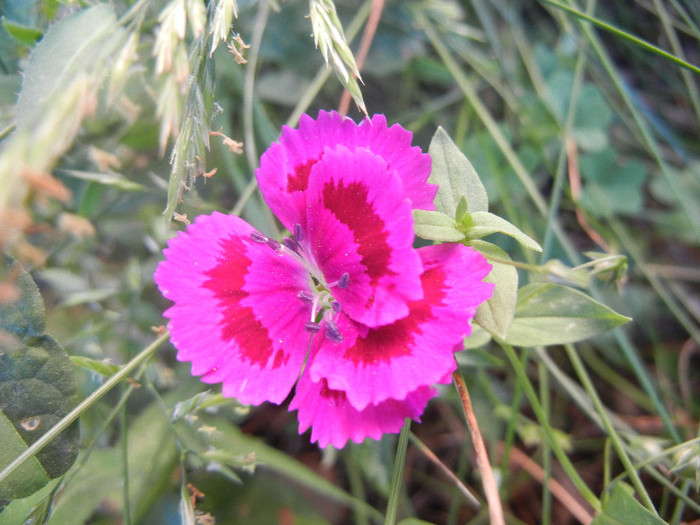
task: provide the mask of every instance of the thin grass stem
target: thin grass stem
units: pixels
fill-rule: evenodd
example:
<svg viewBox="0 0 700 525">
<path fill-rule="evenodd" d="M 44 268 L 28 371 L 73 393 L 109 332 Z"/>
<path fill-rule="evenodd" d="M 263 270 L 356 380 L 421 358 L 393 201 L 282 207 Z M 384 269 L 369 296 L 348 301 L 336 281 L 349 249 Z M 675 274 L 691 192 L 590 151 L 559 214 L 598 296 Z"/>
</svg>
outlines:
<svg viewBox="0 0 700 525">
<path fill-rule="evenodd" d="M 601 511 L 601 502 L 583 480 L 559 443 L 539 401 L 537 394 L 524 369 L 520 366 L 520 362 L 513 347 L 504 342 L 500 344 L 524 389 L 526 395 L 534 413 L 541 426 L 553 452 L 559 461 L 562 467 L 570 479 L 577 489 L 590 505 L 597 511 Z"/>
<path fill-rule="evenodd" d="M 481 504 L 474 494 L 464 484 L 455 473 L 446 466 L 429 447 L 422 442 L 415 434 L 411 432 L 410 437 L 413 444 L 451 481 L 466 500 L 474 509 L 481 509 Z"/>
<path fill-rule="evenodd" d="M 590 23 L 604 30 L 633 43 L 639 47 L 658 55 L 676 64 L 697 74 L 700 74 L 700 68 L 642 39 L 628 33 L 612 25 L 590 16 L 579 10 L 552 0 L 537 0 L 540 2 L 560 9 L 582 20 Z"/>
<path fill-rule="evenodd" d="M 390 485 L 389 495 L 384 523 L 384 525 L 395 525 L 403 486 L 403 475 L 405 466 L 406 456 L 410 431 L 411 420 L 407 417 L 399 437 L 393 470 Z"/>
<path fill-rule="evenodd" d="M 117 372 L 107 380 L 91 394 L 81 402 L 40 438 L 17 457 L 0 472 L 0 484 L 28 459 L 35 455 L 76 420 L 102 397 L 127 377 L 142 363 L 152 356 L 159 347 L 169 339 L 170 334 L 166 331 L 153 342 L 127 363 Z"/>
<path fill-rule="evenodd" d="M 623 442 L 607 415 L 607 410 L 600 399 L 584 366 L 573 345 L 568 344 L 564 346 L 568 357 L 593 404 L 599 416 L 605 431 L 609 437 L 615 450 L 639 496 L 643 504 L 654 514 L 658 515 L 657 511 L 654 505 L 628 455 Z"/>
</svg>

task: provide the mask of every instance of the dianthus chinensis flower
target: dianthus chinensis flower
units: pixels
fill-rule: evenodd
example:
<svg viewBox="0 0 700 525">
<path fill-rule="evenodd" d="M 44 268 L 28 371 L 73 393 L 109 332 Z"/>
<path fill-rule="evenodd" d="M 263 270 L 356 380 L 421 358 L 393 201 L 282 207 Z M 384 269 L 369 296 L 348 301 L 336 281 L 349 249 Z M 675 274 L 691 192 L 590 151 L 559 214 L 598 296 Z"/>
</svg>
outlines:
<svg viewBox="0 0 700 525">
<path fill-rule="evenodd" d="M 406 417 L 419 419 L 429 399 L 437 395 L 433 384 L 448 382 L 455 368 L 454 349 L 470 331 L 470 323 L 478 305 L 490 297 L 493 285 L 481 281 L 491 270 L 483 255 L 461 244 L 445 244 L 414 249 L 412 209 L 432 210 L 437 187 L 426 182 L 430 172 L 430 157 L 411 145 L 412 134 L 398 125 L 389 127 L 381 114 L 358 124 L 335 113 L 320 112 L 317 121 L 304 114 L 297 130 L 285 127 L 279 140 L 263 154 L 256 176 L 265 201 L 291 234 L 280 242 L 267 237 L 238 217 L 217 213 L 199 218 L 171 240 L 155 273 L 156 284 L 174 304 L 165 313 L 179 360 L 192 362 L 192 373 L 208 383 L 222 383 L 223 394 L 253 405 L 266 401 L 280 404 L 297 384 L 289 409 L 298 411 L 300 433 L 312 427 L 311 441 L 342 447 L 349 439 L 357 442 L 400 430 Z"/>
</svg>

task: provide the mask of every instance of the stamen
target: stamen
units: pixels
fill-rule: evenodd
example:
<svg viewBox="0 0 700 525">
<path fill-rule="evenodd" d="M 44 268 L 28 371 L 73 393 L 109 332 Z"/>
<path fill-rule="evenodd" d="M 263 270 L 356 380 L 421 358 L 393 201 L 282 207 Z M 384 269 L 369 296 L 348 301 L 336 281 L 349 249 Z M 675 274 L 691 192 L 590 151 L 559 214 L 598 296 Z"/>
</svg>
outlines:
<svg viewBox="0 0 700 525">
<path fill-rule="evenodd" d="M 326 331 L 325 336 L 330 340 L 335 343 L 340 343 L 343 339 L 343 337 L 339 330 L 338 326 L 334 322 L 329 319 L 326 319 L 325 322 Z"/>
<path fill-rule="evenodd" d="M 344 272 L 346 273 L 342 274 L 338 282 L 338 287 L 342 289 L 346 289 L 348 287 L 350 280 L 350 276 L 348 272 Z"/>
<path fill-rule="evenodd" d="M 297 295 L 297 296 L 302 302 L 307 303 L 313 303 L 314 299 L 314 296 L 310 293 L 306 291 L 300 291 Z"/>
<path fill-rule="evenodd" d="M 253 231 L 250 235 L 252 239 L 256 242 L 261 243 L 265 243 L 269 240 L 268 239 L 265 235 L 257 231 Z"/>
<path fill-rule="evenodd" d="M 272 239 L 271 238 L 266 240 L 267 245 L 271 248 L 276 252 L 279 252 L 281 248 L 281 244 L 277 241 L 274 239 Z"/>
<path fill-rule="evenodd" d="M 303 236 L 302 229 L 300 224 L 296 223 L 293 227 L 293 235 L 297 242 L 301 242 L 303 240 Z"/>
<path fill-rule="evenodd" d="M 320 326 L 319 324 L 312 321 L 308 321 L 305 323 L 305 327 L 304 327 L 306 331 L 312 333 L 316 333 L 320 330 Z"/>
<path fill-rule="evenodd" d="M 288 249 L 296 253 L 298 253 L 300 249 L 300 248 L 298 244 L 294 239 L 287 237 L 285 237 L 282 242 L 283 245 Z"/>
<path fill-rule="evenodd" d="M 342 309 L 341 305 L 339 302 L 332 300 L 330 303 L 331 308 L 336 312 L 340 312 Z"/>
</svg>

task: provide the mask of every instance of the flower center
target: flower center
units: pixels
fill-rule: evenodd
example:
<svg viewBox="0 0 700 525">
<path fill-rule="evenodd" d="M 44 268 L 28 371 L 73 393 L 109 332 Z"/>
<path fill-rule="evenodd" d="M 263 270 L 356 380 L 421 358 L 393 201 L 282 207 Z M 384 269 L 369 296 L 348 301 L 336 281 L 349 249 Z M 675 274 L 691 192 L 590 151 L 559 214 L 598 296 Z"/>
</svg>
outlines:
<svg viewBox="0 0 700 525">
<path fill-rule="evenodd" d="M 341 343 L 343 337 L 336 323 L 337 316 L 342 310 L 341 304 L 332 297 L 331 289 L 335 287 L 346 289 L 350 283 L 350 275 L 346 272 L 336 281 L 328 283 L 312 258 L 308 257 L 300 243 L 303 239 L 301 225 L 295 224 L 293 237 L 285 237 L 281 243 L 257 231 L 251 232 L 251 238 L 258 243 L 265 244 L 280 256 L 290 257 L 308 271 L 311 282 L 311 290 L 302 290 L 296 295 L 300 300 L 310 305 L 310 320 L 305 323 L 305 330 L 313 334 L 318 332 L 323 324 L 325 328 L 325 337 L 336 343 Z"/>
</svg>

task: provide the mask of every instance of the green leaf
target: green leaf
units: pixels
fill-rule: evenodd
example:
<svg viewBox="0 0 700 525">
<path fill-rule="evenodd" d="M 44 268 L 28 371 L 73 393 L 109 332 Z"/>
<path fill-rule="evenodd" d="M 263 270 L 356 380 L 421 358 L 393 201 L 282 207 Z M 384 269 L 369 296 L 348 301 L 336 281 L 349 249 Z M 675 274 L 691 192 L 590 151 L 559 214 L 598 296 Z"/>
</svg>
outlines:
<svg viewBox="0 0 700 525">
<path fill-rule="evenodd" d="M 120 370 L 120 366 L 102 361 L 97 360 L 82 356 L 70 356 L 70 361 L 74 364 L 81 367 L 98 373 L 106 377 L 110 377 L 111 376 Z"/>
<path fill-rule="evenodd" d="M 505 234 L 513 238 L 526 248 L 542 253 L 542 249 L 538 243 L 515 226 L 504 219 L 498 216 L 485 211 L 471 213 L 472 222 L 472 226 L 468 229 L 467 234 L 468 238 L 480 238 L 497 232 Z"/>
<path fill-rule="evenodd" d="M 662 525 L 667 523 L 647 509 L 634 498 L 632 488 L 628 485 L 620 482 L 615 484 L 611 490 L 610 496 L 604 501 L 602 512 L 595 517 L 590 525 L 626 525 L 630 524 L 639 525 Z"/>
<path fill-rule="evenodd" d="M 16 111 L 17 128 L 28 127 L 41 121 L 48 104 L 61 97 L 62 90 L 81 73 L 99 67 L 104 67 L 104 57 L 116 48 L 124 31 L 117 23 L 115 11 L 108 3 L 101 3 L 78 12 L 61 20 L 50 28 L 31 54 L 25 73 Z"/>
<path fill-rule="evenodd" d="M 14 499 L 21 498 L 31 495 L 49 482 L 50 478 L 37 459 L 32 457 L 10 475 L 0 486 L 0 499 Z M 0 441 L 2 445 L 0 449 L 0 468 L 5 467 L 28 447 L 16 430 L 14 424 L 0 411 Z"/>
<path fill-rule="evenodd" d="M 61 169 L 56 171 L 58 172 L 79 179 L 98 183 L 107 186 L 111 186 L 124 191 L 142 191 L 146 189 L 145 186 L 127 179 L 122 175 L 118 173 L 112 173 L 90 172 L 75 170 Z"/>
<path fill-rule="evenodd" d="M 454 219 L 440 212 L 423 210 L 413 210 L 414 226 L 415 234 L 423 239 L 441 242 L 457 242 L 462 241 L 466 235 L 457 228 L 457 224 Z"/>
<path fill-rule="evenodd" d="M 21 266 L 18 262 L 6 254 L 0 253 L 0 285 L 6 295 L 0 303 L 0 337 L 5 332 L 22 339 L 28 336 L 37 336 L 44 332 L 45 325 L 45 313 L 43 301 L 36 285 L 31 277 Z"/>
<path fill-rule="evenodd" d="M 478 307 L 474 320 L 477 324 L 492 334 L 502 339 L 506 337 L 514 317 L 518 292 L 518 273 L 514 266 L 489 260 L 492 270 L 484 280 L 495 284 L 494 292 L 490 299 Z M 471 243 L 472 247 L 490 259 L 511 260 L 510 256 L 500 248 L 488 242 L 477 240 Z"/>
<path fill-rule="evenodd" d="M 439 185 L 435 201 L 436 210 L 454 218 L 457 216 L 457 210 L 461 198 L 465 197 L 470 213 L 488 210 L 488 199 L 485 189 L 472 165 L 455 144 L 444 129 L 439 127 L 432 138 L 429 148 L 429 153 L 432 160 L 432 169 L 428 182 Z"/>
<path fill-rule="evenodd" d="M 621 315 L 583 293 L 574 289 L 561 285 L 549 283 L 533 283 L 520 288 L 514 319 L 505 339 L 507 343 L 518 346 L 540 346 L 573 343 L 602 333 L 627 322 L 631 319 Z"/>
<path fill-rule="evenodd" d="M 39 29 L 11 21 L 4 17 L 2 17 L 2 24 L 6 31 L 16 40 L 21 43 L 29 46 L 33 45 L 41 38 L 43 33 Z"/>
<path fill-rule="evenodd" d="M 2 444 L 12 442 L 12 453 L 6 453 L 4 445 L 0 463 L 0 468 L 4 468 L 21 452 L 41 437 L 76 405 L 76 386 L 70 360 L 57 342 L 49 335 L 30 337 L 24 345 L 18 340 L 4 340 L 0 342 L 0 418 L 4 422 Z M 0 485 L 0 499 L 14 499 L 28 496 L 52 479 L 61 475 L 72 465 L 78 453 L 79 437 L 79 426 L 74 424 L 44 448 L 33 458 Z M 43 473 L 39 473 L 36 467 L 38 463 Z M 12 438 L 10 430 L 14 431 L 16 436 Z"/>
</svg>

